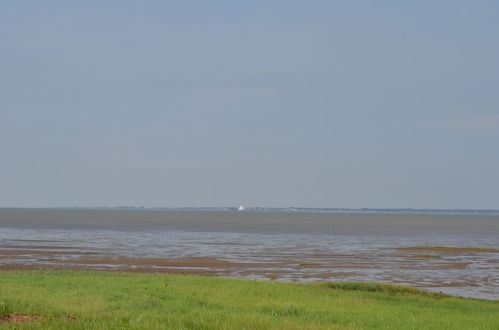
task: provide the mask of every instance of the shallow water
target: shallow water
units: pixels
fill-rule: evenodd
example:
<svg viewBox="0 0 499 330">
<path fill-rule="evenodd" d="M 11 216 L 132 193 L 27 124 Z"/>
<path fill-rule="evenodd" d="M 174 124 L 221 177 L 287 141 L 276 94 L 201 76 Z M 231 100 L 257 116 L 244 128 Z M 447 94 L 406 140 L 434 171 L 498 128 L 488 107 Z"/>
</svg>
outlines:
<svg viewBox="0 0 499 330">
<path fill-rule="evenodd" d="M 1 209 L 0 214 L 0 268 L 8 269 L 26 266 L 38 268 L 59 268 L 122 269 L 144 271 L 200 273 L 234 277 L 271 279 L 287 281 L 375 281 L 408 285 L 456 295 L 489 299 L 499 299 L 499 253 L 495 251 L 499 246 L 499 214 L 397 214 L 363 213 L 221 212 L 170 211 L 156 210 L 77 210 L 57 209 L 29 210 Z M 400 250 L 400 248 L 422 246 L 479 247 L 493 249 L 489 252 L 468 250 L 436 251 Z"/>
</svg>

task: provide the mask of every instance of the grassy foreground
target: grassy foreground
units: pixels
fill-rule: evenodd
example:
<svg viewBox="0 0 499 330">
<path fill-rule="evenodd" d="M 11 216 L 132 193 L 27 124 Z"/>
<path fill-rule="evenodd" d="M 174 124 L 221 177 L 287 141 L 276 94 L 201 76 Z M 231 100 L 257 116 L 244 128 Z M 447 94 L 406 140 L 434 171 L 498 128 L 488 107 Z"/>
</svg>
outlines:
<svg viewBox="0 0 499 330">
<path fill-rule="evenodd" d="M 0 328 L 25 329 L 277 329 L 281 328 L 290 329 L 499 329 L 499 302 L 459 298 L 423 292 L 410 288 L 365 283 L 325 284 L 288 284 L 265 281 L 238 280 L 213 277 L 74 271 L 0 271 L 0 315 L 21 314 L 44 316 L 44 319 L 17 323 L 6 322 L 0 323 Z"/>
</svg>

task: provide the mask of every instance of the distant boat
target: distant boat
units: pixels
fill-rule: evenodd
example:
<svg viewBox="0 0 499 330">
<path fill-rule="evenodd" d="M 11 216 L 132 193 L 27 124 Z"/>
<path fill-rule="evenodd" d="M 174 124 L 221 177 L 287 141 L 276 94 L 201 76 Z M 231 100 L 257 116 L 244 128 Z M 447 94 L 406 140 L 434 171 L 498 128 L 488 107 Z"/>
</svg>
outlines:
<svg viewBox="0 0 499 330">
<path fill-rule="evenodd" d="M 243 206 L 239 206 L 238 209 L 238 211 L 245 211 L 245 207 Z"/>
</svg>

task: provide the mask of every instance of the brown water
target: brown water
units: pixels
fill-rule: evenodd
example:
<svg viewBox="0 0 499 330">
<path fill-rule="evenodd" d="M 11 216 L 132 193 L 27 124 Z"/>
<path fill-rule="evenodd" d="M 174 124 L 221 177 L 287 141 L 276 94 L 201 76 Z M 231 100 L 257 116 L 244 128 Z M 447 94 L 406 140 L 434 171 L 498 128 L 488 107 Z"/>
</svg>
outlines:
<svg viewBox="0 0 499 330">
<path fill-rule="evenodd" d="M 0 269 L 33 268 L 119 269 L 123 270 L 207 274 L 235 277 L 306 281 L 375 281 L 408 285 L 457 295 L 499 300 L 499 214 L 396 214 L 364 213 L 218 212 L 135 210 L 0 209 Z M 460 247 L 460 249 L 427 249 L 434 246 L 445 247 Z"/>
</svg>

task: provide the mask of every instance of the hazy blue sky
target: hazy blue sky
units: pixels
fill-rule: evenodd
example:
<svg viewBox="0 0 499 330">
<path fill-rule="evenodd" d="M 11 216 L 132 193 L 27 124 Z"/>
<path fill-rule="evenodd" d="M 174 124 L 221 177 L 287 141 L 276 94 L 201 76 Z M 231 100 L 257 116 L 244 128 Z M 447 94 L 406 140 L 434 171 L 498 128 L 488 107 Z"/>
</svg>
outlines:
<svg viewBox="0 0 499 330">
<path fill-rule="evenodd" d="M 254 205 L 265 206 L 499 208 L 499 1 L 351 1 L 272 1 L 100 1 L 4 1 L 0 5 L 0 206 L 88 206 L 109 205 L 182 206 Z"/>
</svg>

